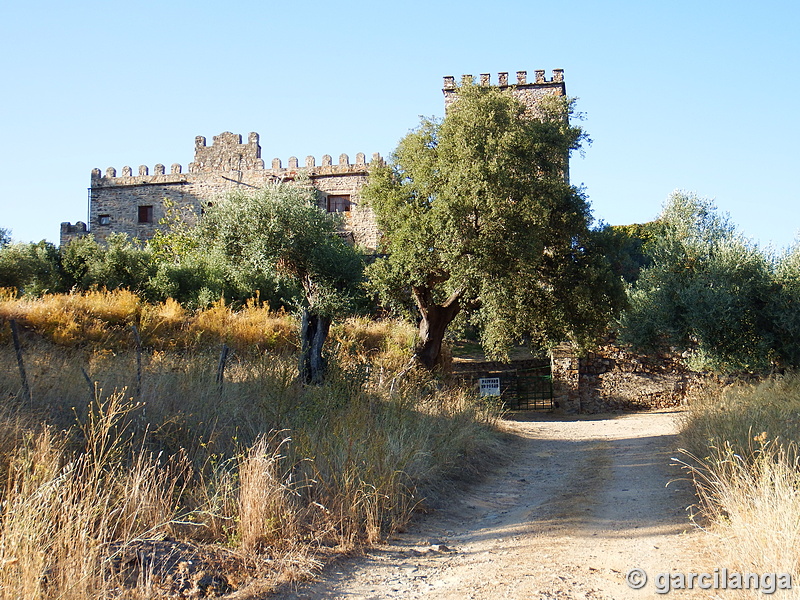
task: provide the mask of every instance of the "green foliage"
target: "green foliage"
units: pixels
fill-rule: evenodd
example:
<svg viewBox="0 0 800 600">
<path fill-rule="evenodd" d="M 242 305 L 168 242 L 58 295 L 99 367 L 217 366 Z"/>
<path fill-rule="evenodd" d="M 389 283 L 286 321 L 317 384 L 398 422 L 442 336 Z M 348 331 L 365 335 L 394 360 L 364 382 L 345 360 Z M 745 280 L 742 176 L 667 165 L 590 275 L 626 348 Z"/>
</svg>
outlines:
<svg viewBox="0 0 800 600">
<path fill-rule="evenodd" d="M 152 298 L 161 301 L 171 298 L 186 306 L 203 307 L 221 298 L 231 301 L 230 294 L 225 294 L 224 267 L 200 247 L 201 243 L 196 230 L 197 216 L 191 208 L 186 206 L 181 207 L 168 198 L 163 198 L 165 215 L 159 222 L 160 227 L 148 242 L 148 247 L 152 254 L 155 264 L 155 272 L 148 282 L 149 293 Z"/>
<path fill-rule="evenodd" d="M 317 207 L 315 191 L 307 182 L 274 184 L 251 194 L 233 193 L 207 211 L 198 228 L 204 251 L 225 261 L 229 280 L 241 285 L 254 281 L 254 275 L 262 281 L 272 281 L 285 292 L 299 289 L 303 292 L 294 300 L 297 308 L 313 309 L 315 313 L 333 316 L 351 312 L 358 299 L 362 270 L 362 256 L 337 233 L 338 221 Z"/>
<path fill-rule="evenodd" d="M 101 261 L 94 265 L 93 279 L 96 283 L 110 289 L 127 288 L 133 291 L 142 291 L 146 290 L 147 283 L 154 270 L 154 264 L 152 254 L 147 246 L 141 248 L 124 234 L 112 234 L 108 236 Z"/>
<path fill-rule="evenodd" d="M 43 240 L 38 243 L 18 243 L 10 244 L 0 248 L 0 287 L 16 288 L 20 294 L 39 295 L 45 292 L 59 292 L 64 290 L 64 280 L 57 247 Z"/>
<path fill-rule="evenodd" d="M 184 258 L 197 253 L 200 248 L 200 241 L 196 233 L 196 225 L 198 221 L 198 216 L 190 206 L 178 206 L 172 199 L 164 198 L 162 202 L 164 209 L 165 215 L 159 222 L 161 228 L 157 229 L 148 244 L 158 264 L 167 262 L 178 263 Z"/>
<path fill-rule="evenodd" d="M 164 198 L 165 216 L 160 222 L 161 227 L 147 243 L 147 247 L 152 253 L 155 269 L 147 284 L 149 299 L 162 301 L 171 298 L 186 306 L 194 308 L 205 307 L 222 298 L 232 305 L 242 305 L 255 296 L 275 308 L 291 305 L 298 291 L 280 283 L 274 272 L 261 271 L 251 263 L 230 257 L 210 234 L 208 228 L 198 227 L 202 219 L 187 206 L 182 207 Z"/>
<path fill-rule="evenodd" d="M 60 249 L 61 262 L 68 288 L 73 289 L 87 290 L 98 283 L 95 279 L 96 264 L 102 261 L 104 252 L 103 248 L 91 234 L 73 239 Z"/>
<path fill-rule="evenodd" d="M 148 280 L 148 289 L 151 299 L 161 301 L 171 298 L 186 306 L 195 308 L 204 307 L 224 297 L 227 301 L 231 301 L 230 294 L 224 294 L 225 287 L 220 271 L 202 255 L 197 253 L 184 256 L 178 261 L 157 261 L 155 274 Z"/>
<path fill-rule="evenodd" d="M 649 247 L 653 263 L 642 271 L 638 280 L 629 290 L 629 307 L 621 319 L 621 339 L 643 349 L 671 346 L 687 354 L 690 367 L 726 372 L 733 371 L 766 372 L 773 368 L 800 365 L 800 350 L 796 341 L 800 332 L 800 314 L 797 307 L 800 289 L 796 284 L 800 275 L 796 253 L 787 254 L 782 260 L 776 260 L 743 238 L 726 217 L 717 213 L 713 203 L 692 194 L 676 192 L 669 198 L 659 219 L 663 228 L 659 236 L 652 240 Z"/>
<path fill-rule="evenodd" d="M 800 244 L 796 244 L 793 248 L 788 250 L 776 259 L 773 276 L 776 291 L 769 299 L 772 338 L 775 347 L 780 349 L 779 356 L 779 365 L 796 369 L 800 366 Z"/>
<path fill-rule="evenodd" d="M 656 220 L 649 223 L 625 225 L 603 225 L 596 232 L 596 242 L 608 259 L 615 274 L 621 277 L 628 283 L 632 283 L 637 280 L 642 269 L 652 264 L 650 249 L 654 240 L 659 236 L 662 229 L 662 223 Z"/>
<path fill-rule="evenodd" d="M 369 268 L 370 281 L 384 304 L 408 311 L 410 297 L 425 318 L 431 306 L 457 303 L 481 329 L 483 345 L 491 355 L 503 356 L 511 345 L 528 338 L 537 346 L 572 338 L 584 343 L 605 326 L 622 294 L 589 230 L 590 211 L 582 192 L 564 180 L 569 154 L 586 140 L 585 132 L 570 123 L 574 103 L 564 98 L 546 98 L 541 105 L 541 118 L 530 118 L 521 102 L 495 88 L 465 85 L 442 123 L 425 118 L 418 127 L 401 140 L 389 164 L 372 170 L 362 195 L 375 210 L 386 256 Z"/>
<path fill-rule="evenodd" d="M 327 367 L 327 357 L 322 354 L 332 318 L 353 312 L 361 295 L 362 256 L 338 234 L 338 221 L 319 208 L 315 191 L 308 181 L 302 181 L 270 185 L 253 193 L 232 193 L 210 210 L 200 224 L 200 237 L 206 242 L 205 246 L 222 255 L 237 275 L 254 272 L 264 277 L 276 277 L 278 282 L 301 289 L 295 306 L 301 313 L 299 379 L 306 384 L 323 384 Z"/>
<path fill-rule="evenodd" d="M 61 249 L 61 260 L 68 289 L 76 288 L 82 290 L 95 289 L 127 289 L 148 295 L 149 281 L 157 270 L 152 251 L 146 246 L 142 247 L 133 241 L 125 234 L 116 233 L 108 236 L 105 244 L 98 243 L 91 234 L 71 241 Z"/>
<path fill-rule="evenodd" d="M 308 186 L 286 186 L 270 188 L 254 196 L 234 195 L 202 219 L 165 199 L 166 215 L 152 239 L 143 244 L 122 234 L 110 234 L 103 244 L 90 235 L 74 239 L 58 250 L 51 244 L 15 244 L 0 248 L 0 287 L 15 287 L 22 293 L 39 295 L 45 292 L 100 289 L 128 289 L 151 301 L 163 301 L 170 297 L 188 307 L 204 307 L 221 299 L 233 305 L 241 305 L 255 297 L 275 308 L 313 306 L 322 314 L 337 314 L 350 311 L 358 302 L 364 302 L 363 293 L 357 293 L 362 271 L 360 255 L 336 234 L 336 223 L 316 207 L 313 190 Z"/>
<path fill-rule="evenodd" d="M 14 287 L 24 294 L 37 296 L 47 292 L 55 293 L 73 290 L 85 290 L 103 288 L 111 290 L 123 288 L 146 294 L 149 280 L 155 271 L 152 254 L 146 247 L 142 248 L 131 241 L 123 234 L 112 234 L 105 245 L 101 245 L 90 235 L 73 240 L 60 249 L 45 241 L 34 244 L 12 244 L 0 249 L 0 287 Z"/>
</svg>

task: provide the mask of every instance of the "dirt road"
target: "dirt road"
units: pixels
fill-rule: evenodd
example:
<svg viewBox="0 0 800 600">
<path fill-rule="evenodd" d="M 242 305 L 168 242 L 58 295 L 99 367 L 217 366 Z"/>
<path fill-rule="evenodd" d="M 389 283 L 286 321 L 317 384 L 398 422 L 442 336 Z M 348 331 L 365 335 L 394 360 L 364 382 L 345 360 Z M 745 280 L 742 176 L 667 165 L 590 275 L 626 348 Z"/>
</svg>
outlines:
<svg viewBox="0 0 800 600">
<path fill-rule="evenodd" d="M 655 575 L 665 572 L 713 572 L 702 549 L 708 537 L 692 528 L 685 508 L 694 502 L 691 485 L 671 460 L 677 446 L 675 412 L 666 411 L 597 418 L 541 416 L 529 421 L 507 421 L 506 426 L 517 436 L 507 466 L 388 544 L 371 551 L 364 557 L 338 563 L 327 569 L 319 581 L 272 597 L 281 599 L 401 599 L 434 598 L 438 600 L 555 599 L 625 600 L 664 597 L 656 594 Z M 651 577 L 643 589 L 633 590 L 625 583 L 625 575 L 635 566 L 644 569 Z M 714 597 L 673 590 L 669 598 Z"/>
</svg>

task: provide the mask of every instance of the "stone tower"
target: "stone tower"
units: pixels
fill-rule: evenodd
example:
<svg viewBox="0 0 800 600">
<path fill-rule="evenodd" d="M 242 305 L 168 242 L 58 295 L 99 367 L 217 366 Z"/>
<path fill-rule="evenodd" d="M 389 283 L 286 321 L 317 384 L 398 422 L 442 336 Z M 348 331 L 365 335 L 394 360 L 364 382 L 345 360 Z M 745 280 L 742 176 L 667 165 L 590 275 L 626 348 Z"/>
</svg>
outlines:
<svg viewBox="0 0 800 600">
<path fill-rule="evenodd" d="M 526 105 L 532 116 L 536 115 L 536 107 L 541 98 L 548 95 L 566 96 L 566 92 L 563 69 L 553 69 L 551 79 L 546 79 L 544 70 L 534 70 L 534 81 L 527 82 L 527 71 L 516 71 L 516 81 L 509 83 L 509 72 L 502 72 L 498 74 L 497 87 L 502 90 L 507 90 Z M 458 87 L 453 76 L 445 76 L 443 87 L 445 110 L 457 99 Z M 482 86 L 492 86 L 490 73 L 480 74 L 478 84 Z M 470 75 L 463 75 L 460 83 L 475 83 L 474 77 Z"/>
</svg>

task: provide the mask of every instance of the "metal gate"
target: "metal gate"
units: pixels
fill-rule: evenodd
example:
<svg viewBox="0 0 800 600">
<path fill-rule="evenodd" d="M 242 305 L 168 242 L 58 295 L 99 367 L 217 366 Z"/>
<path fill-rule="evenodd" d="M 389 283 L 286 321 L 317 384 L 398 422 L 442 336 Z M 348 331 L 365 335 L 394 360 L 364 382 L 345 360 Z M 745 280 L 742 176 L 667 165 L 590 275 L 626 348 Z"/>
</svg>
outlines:
<svg viewBox="0 0 800 600">
<path fill-rule="evenodd" d="M 508 410 L 549 410 L 553 408 L 553 389 L 550 362 L 533 366 L 529 363 L 516 369 L 513 364 L 507 369 L 492 369 L 463 371 L 459 374 L 464 380 L 487 389 L 487 384 L 495 390 L 498 378 L 500 399 Z"/>
<path fill-rule="evenodd" d="M 515 371 L 509 378 L 509 383 L 505 397 L 501 396 L 507 408 L 513 410 L 548 410 L 553 408 L 553 393 L 552 378 L 549 366 Z"/>
</svg>

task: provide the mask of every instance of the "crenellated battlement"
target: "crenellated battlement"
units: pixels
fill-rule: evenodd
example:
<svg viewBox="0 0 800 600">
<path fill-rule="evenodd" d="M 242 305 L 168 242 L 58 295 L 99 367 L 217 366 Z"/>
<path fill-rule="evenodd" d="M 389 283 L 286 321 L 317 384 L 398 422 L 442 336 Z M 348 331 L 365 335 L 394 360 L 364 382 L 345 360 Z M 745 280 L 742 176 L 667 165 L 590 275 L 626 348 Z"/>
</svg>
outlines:
<svg viewBox="0 0 800 600">
<path fill-rule="evenodd" d="M 242 135 L 229 132 L 224 132 L 213 137 L 213 142 L 210 146 L 206 144 L 206 139 L 203 135 L 195 137 L 195 159 L 189 166 L 189 172 L 239 171 L 264 168 L 264 163 L 261 157 L 261 148 L 259 144 L 259 135 L 254 132 L 249 133 L 247 143 L 242 143 Z"/>
<path fill-rule="evenodd" d="M 306 171 L 311 177 L 341 173 L 367 173 L 370 163 L 375 161 L 382 162 L 382 158 L 379 153 L 374 153 L 371 162 L 367 162 L 365 153 L 360 152 L 355 155 L 355 162 L 351 162 L 348 154 L 344 153 L 340 154 L 336 163 L 331 155 L 324 154 L 318 164 L 315 156 L 306 156 L 302 168 L 298 158 L 293 156 L 288 159 L 288 163 L 285 168 L 280 158 L 274 158 L 271 162 L 271 170 L 276 174 L 289 174 L 296 173 L 301 169 Z"/>
<path fill-rule="evenodd" d="M 545 70 L 534 70 L 534 80 L 530 82 L 527 81 L 527 71 L 516 71 L 516 83 L 509 84 L 509 72 L 498 72 L 497 83 L 493 84 L 491 80 L 491 74 L 487 73 L 480 74 L 478 84 L 482 86 L 496 85 L 501 88 L 505 88 L 511 85 L 518 86 L 556 84 L 563 84 L 564 80 L 564 69 L 553 69 L 551 79 L 545 77 Z M 449 91 L 456 91 L 458 87 L 454 76 L 445 76 L 443 86 L 445 93 Z M 461 85 L 468 84 L 475 84 L 475 77 L 469 73 L 461 76 Z"/>
<path fill-rule="evenodd" d="M 212 145 L 207 145 L 205 136 L 196 136 L 195 141 L 195 161 L 189 164 L 185 173 L 181 164 L 173 163 L 167 172 L 165 165 L 159 163 L 153 167 L 152 174 L 148 165 L 140 165 L 135 172 L 131 166 L 123 166 L 120 174 L 115 167 L 109 167 L 103 172 L 96 167 L 91 173 L 92 187 L 172 184 L 187 183 L 199 176 L 216 175 L 222 177 L 224 173 L 252 171 L 259 171 L 268 176 L 289 177 L 296 175 L 300 169 L 306 170 L 311 177 L 330 175 L 356 173 L 362 174 L 367 172 L 369 165 L 363 152 L 355 154 L 355 162 L 351 162 L 349 154 L 341 153 L 336 164 L 331 155 L 323 155 L 318 163 L 314 156 L 306 156 L 303 167 L 296 156 L 289 157 L 286 168 L 280 158 L 273 158 L 268 169 L 261 156 L 258 133 L 253 132 L 249 134 L 247 143 L 242 143 L 242 135 L 226 132 L 214 137 Z M 383 161 L 379 153 L 373 153 L 372 161 Z"/>
<path fill-rule="evenodd" d="M 170 207 L 178 207 L 188 215 L 199 215 L 233 190 L 253 191 L 280 181 L 291 181 L 307 173 L 316 192 L 319 208 L 329 212 L 343 213 L 343 227 L 358 245 L 374 249 L 378 248 L 379 234 L 372 209 L 360 200 L 360 190 L 366 181 L 370 165 L 384 163 L 379 153 L 373 154 L 370 162 L 362 151 L 352 157 L 347 154 L 299 157 L 275 158 L 266 163 L 262 156 L 259 133 L 250 132 L 245 141 L 242 135 L 227 131 L 213 137 L 210 144 L 205 136 L 197 136 L 194 141 L 194 159 L 185 167 L 178 163 L 133 166 L 109 167 L 103 171 L 97 168 L 91 171 L 88 227 L 83 222 L 62 224 L 61 237 L 62 243 L 90 233 L 102 242 L 115 233 L 122 233 L 141 240 L 148 240 L 161 228 Z M 554 69 L 548 78 L 544 70 L 535 70 L 530 78 L 527 71 L 517 71 L 511 78 L 508 72 L 498 72 L 495 82 L 489 73 L 478 74 L 477 86 L 494 86 L 518 98 L 527 108 L 526 113 L 535 118 L 539 116 L 541 99 L 549 95 L 566 96 L 563 69 Z M 476 84 L 474 75 L 463 75 L 458 83 L 453 76 L 444 77 L 445 110 L 456 100 L 461 86 Z"/>
<path fill-rule="evenodd" d="M 114 167 L 108 167 L 104 174 L 100 169 L 94 168 L 91 173 L 91 187 L 123 186 L 157 184 L 166 184 L 187 183 L 186 174 L 182 172 L 182 167 L 178 164 L 173 164 L 168 174 L 163 164 L 156 164 L 151 175 L 148 165 L 140 165 L 137 170 L 138 174 L 134 174 L 133 169 L 129 166 L 124 166 L 120 175 Z"/>
<path fill-rule="evenodd" d="M 169 205 L 181 207 L 189 214 L 198 215 L 230 191 L 259 189 L 279 181 L 291 181 L 306 173 L 317 192 L 320 208 L 332 212 L 346 212 L 346 229 L 352 233 L 357 243 L 373 249 L 377 244 L 377 227 L 371 210 L 358 202 L 358 191 L 366 180 L 370 164 L 384 161 L 377 152 L 368 164 L 366 154 L 358 152 L 353 159 L 344 152 L 335 158 L 327 153 L 321 157 L 308 156 L 302 161 L 293 155 L 285 162 L 277 157 L 266 164 L 262 158 L 259 135 L 252 131 L 244 142 L 239 134 L 224 132 L 214 137 L 211 145 L 203 135 L 195 138 L 195 159 L 186 168 L 175 162 L 168 168 L 165 164 L 141 165 L 136 168 L 126 165 L 119 171 L 113 166 L 103 171 L 97 167 L 91 171 L 89 231 L 102 241 L 110 234 L 120 232 L 138 239 L 149 239 L 161 226 Z M 88 233 L 77 226 L 62 226 L 62 238 L 66 240 Z"/>
<path fill-rule="evenodd" d="M 516 71 L 515 81 L 510 81 L 508 72 L 502 72 L 498 73 L 496 85 L 492 82 L 491 73 L 480 73 L 477 85 L 488 87 L 494 85 L 501 90 L 507 91 L 520 100 L 526 105 L 528 114 L 534 117 L 538 115 L 537 103 L 546 95 L 566 96 L 563 69 L 553 69 L 551 78 L 547 78 L 544 70 L 534 70 L 533 80 L 529 82 L 528 71 Z M 457 84 L 454 76 L 444 76 L 443 81 L 443 88 L 445 111 L 456 101 L 459 88 L 465 85 L 476 85 L 475 77 L 469 73 L 461 77 L 460 84 Z"/>
</svg>

